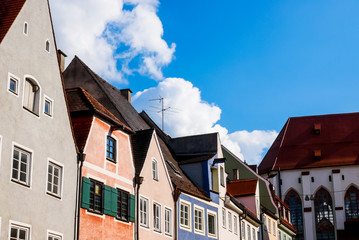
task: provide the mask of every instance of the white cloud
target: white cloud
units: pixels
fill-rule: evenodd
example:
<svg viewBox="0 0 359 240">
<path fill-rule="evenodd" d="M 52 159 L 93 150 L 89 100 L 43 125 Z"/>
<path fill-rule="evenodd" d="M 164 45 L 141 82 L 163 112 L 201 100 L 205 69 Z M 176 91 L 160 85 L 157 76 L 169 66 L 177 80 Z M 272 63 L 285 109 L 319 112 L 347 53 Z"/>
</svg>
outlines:
<svg viewBox="0 0 359 240">
<path fill-rule="evenodd" d="M 168 78 L 159 83 L 157 87 L 151 88 L 135 94 L 133 98 L 133 103 L 138 111 L 145 110 L 157 123 L 161 124 L 161 114 L 159 113 L 161 106 L 159 102 L 149 101 L 152 99 L 164 98 L 165 108 L 171 107 L 165 113 L 165 131 L 173 137 L 214 132 L 219 132 L 222 143 L 225 146 L 240 158 L 245 160 L 251 164 L 258 164 L 263 156 L 264 150 L 270 146 L 277 135 L 277 132 L 273 130 L 269 131 L 257 130 L 250 132 L 244 130 L 228 133 L 228 130 L 217 123 L 220 119 L 221 113 L 221 109 L 213 103 L 209 103 L 201 99 L 201 93 L 199 89 L 194 87 L 192 83 L 180 78 Z"/>
<path fill-rule="evenodd" d="M 126 75 L 131 74 L 136 71 L 143 75 L 147 75 L 155 79 L 162 79 L 162 68 L 167 65 L 172 61 L 175 48 L 174 42 L 169 47 L 163 39 L 163 27 L 161 22 L 157 15 L 159 0 L 153 0 L 64 0 L 60 1 L 56 0 L 50 0 L 53 20 L 57 41 L 58 47 L 68 54 L 69 62 L 75 54 L 83 60 L 96 72 L 108 80 L 112 81 L 125 82 Z M 134 63 L 135 67 L 131 68 L 128 65 L 136 58 L 140 59 Z M 127 10 L 122 7 L 125 5 L 131 5 L 132 9 Z"/>
</svg>

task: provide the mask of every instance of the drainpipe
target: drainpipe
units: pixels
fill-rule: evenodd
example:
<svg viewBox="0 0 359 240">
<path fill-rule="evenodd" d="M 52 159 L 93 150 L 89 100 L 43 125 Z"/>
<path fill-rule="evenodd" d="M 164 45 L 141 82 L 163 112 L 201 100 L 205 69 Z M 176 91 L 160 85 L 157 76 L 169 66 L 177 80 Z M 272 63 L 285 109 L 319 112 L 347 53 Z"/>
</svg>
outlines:
<svg viewBox="0 0 359 240">
<path fill-rule="evenodd" d="M 247 214 L 247 210 L 243 210 L 245 211 L 240 215 L 239 216 L 239 221 L 240 223 L 239 228 L 239 232 L 240 240 L 242 240 L 242 229 L 241 225 L 242 226 L 241 224 L 243 219 L 246 218 Z M 243 216 L 244 214 L 244 218 Z"/>
<path fill-rule="evenodd" d="M 143 181 L 143 177 L 139 176 L 139 174 L 137 174 L 135 175 L 136 193 L 136 211 L 135 228 L 136 240 L 139 240 L 139 193 L 140 185 L 141 185 Z"/>
<path fill-rule="evenodd" d="M 263 217 L 263 210 L 260 215 L 260 219 L 262 223 L 261 226 L 261 230 L 262 240 L 264 240 L 264 229 L 263 224 L 264 226 Z"/>
<path fill-rule="evenodd" d="M 80 166 L 78 166 L 77 176 L 77 180 L 76 191 L 77 192 L 76 199 L 76 205 L 77 207 L 75 217 L 75 230 L 76 228 L 74 239 L 80 240 L 79 239 L 79 234 L 80 216 L 80 212 L 82 197 L 82 183 L 81 179 L 82 175 L 82 171 L 83 163 L 86 157 L 86 154 L 81 151 L 77 154 L 77 160 L 79 164 L 80 162 Z"/>
</svg>

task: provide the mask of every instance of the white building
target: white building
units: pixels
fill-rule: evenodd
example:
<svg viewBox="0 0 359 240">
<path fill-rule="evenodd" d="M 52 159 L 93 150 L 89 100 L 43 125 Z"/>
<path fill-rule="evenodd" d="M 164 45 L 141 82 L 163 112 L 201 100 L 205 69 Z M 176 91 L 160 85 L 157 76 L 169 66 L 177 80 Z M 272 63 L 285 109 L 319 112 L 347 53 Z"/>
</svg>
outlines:
<svg viewBox="0 0 359 240">
<path fill-rule="evenodd" d="M 341 114 L 290 118 L 267 153 L 259 167 L 259 173 L 270 180 L 275 187 L 276 194 L 290 207 L 292 223 L 297 230 L 297 239 L 352 239 L 359 220 L 359 192 L 358 188 L 359 184 L 359 113 L 351 113 L 349 114 Z"/>
<path fill-rule="evenodd" d="M 0 107 L 0 188 L 2 192 L 0 196 L 0 239 L 18 239 L 22 240 L 51 239 L 73 239 L 75 234 L 76 190 L 77 171 L 76 150 L 72 133 L 63 87 L 49 8 L 47 0 L 1 0 L 0 5 Z"/>
</svg>

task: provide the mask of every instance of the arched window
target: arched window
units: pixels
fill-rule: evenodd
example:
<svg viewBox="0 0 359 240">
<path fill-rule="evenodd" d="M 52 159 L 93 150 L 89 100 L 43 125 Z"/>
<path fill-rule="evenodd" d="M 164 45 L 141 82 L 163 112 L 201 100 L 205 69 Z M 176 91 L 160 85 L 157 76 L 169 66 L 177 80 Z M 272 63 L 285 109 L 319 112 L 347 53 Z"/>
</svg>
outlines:
<svg viewBox="0 0 359 240">
<path fill-rule="evenodd" d="M 314 206 L 315 204 L 315 218 L 316 226 L 317 240 L 335 240 L 334 226 L 333 207 L 332 203 L 332 199 L 328 191 L 327 192 L 324 188 L 320 188 L 315 195 Z"/>
<path fill-rule="evenodd" d="M 48 52 L 50 52 L 50 44 L 49 40 L 46 40 L 45 46 L 45 50 Z"/>
<path fill-rule="evenodd" d="M 347 191 L 345 195 L 345 207 L 346 219 L 359 219 L 359 191 L 356 187 L 352 186 L 347 190 Z"/>
<path fill-rule="evenodd" d="M 24 108 L 36 114 L 37 116 L 39 113 L 39 108 L 40 88 L 38 84 L 33 80 L 29 78 L 26 78 L 25 80 L 25 84 L 24 89 L 25 87 L 24 94 Z"/>
<path fill-rule="evenodd" d="M 287 194 L 284 201 L 289 207 L 291 212 L 291 216 L 292 224 L 297 230 L 297 234 L 295 238 L 297 240 L 304 240 L 303 220 L 302 207 L 302 203 L 300 198 L 298 194 L 295 190 L 290 190 Z M 282 213 L 283 215 L 283 210 Z"/>
</svg>

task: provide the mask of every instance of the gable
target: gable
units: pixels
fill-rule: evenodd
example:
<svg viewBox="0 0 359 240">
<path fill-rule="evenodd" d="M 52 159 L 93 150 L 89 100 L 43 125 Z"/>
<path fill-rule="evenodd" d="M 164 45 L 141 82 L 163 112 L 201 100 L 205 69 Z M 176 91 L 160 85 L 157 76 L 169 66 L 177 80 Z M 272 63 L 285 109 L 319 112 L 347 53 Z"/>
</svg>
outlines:
<svg viewBox="0 0 359 240">
<path fill-rule="evenodd" d="M 18 15 L 22 8 L 26 0 L 2 0 L 0 3 L 0 44 L 9 30 Z"/>
</svg>

